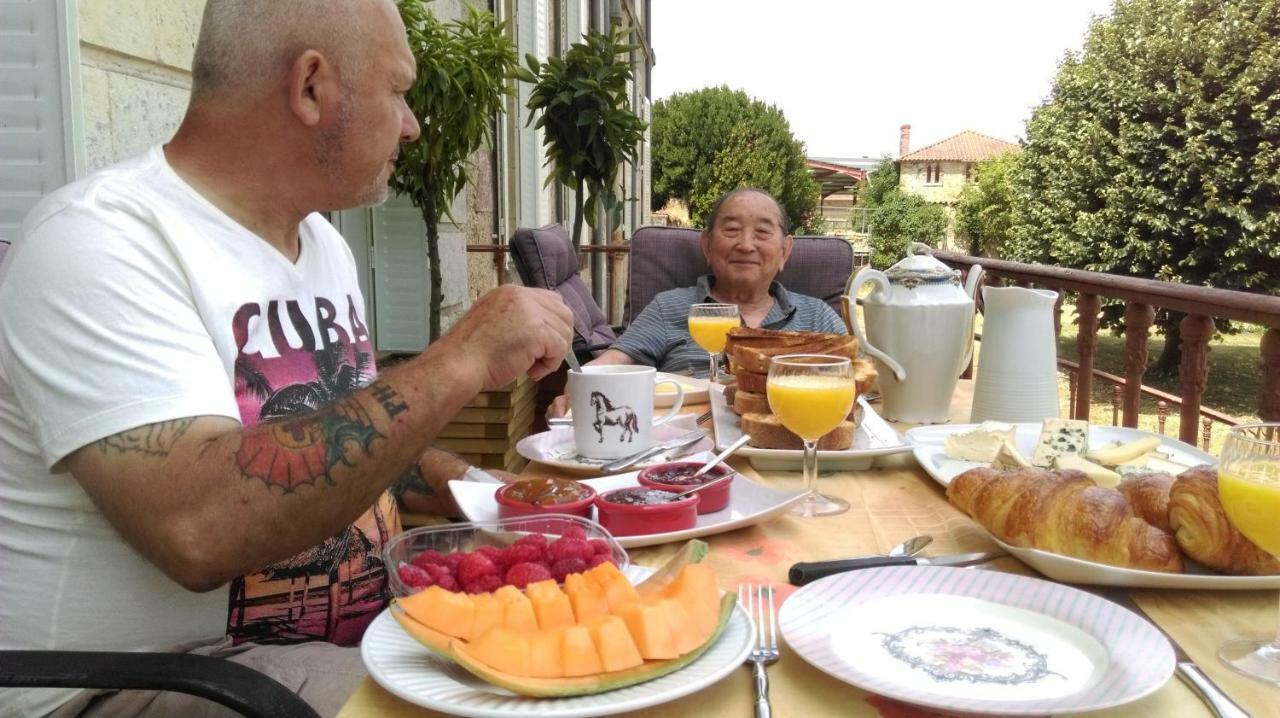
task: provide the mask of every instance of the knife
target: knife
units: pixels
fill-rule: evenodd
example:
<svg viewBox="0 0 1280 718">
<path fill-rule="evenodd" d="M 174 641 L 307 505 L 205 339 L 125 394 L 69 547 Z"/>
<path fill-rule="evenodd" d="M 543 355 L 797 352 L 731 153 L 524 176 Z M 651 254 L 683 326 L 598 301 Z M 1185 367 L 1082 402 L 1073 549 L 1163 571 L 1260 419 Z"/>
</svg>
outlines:
<svg viewBox="0 0 1280 718">
<path fill-rule="evenodd" d="M 610 473 L 620 471 L 638 462 L 657 454 L 692 445 L 706 436 L 706 432 L 701 430 L 694 430 L 669 440 L 655 444 L 646 449 L 629 456 L 603 464 L 600 468 L 603 473 Z"/>
<path fill-rule="evenodd" d="M 1218 718 L 1250 718 L 1250 714 L 1234 702 L 1210 679 L 1177 642 L 1138 605 L 1126 592 L 1118 590 L 1109 590 L 1104 592 L 1105 598 L 1134 613 L 1149 623 L 1165 637 L 1173 648 L 1176 660 L 1176 674 L 1210 709 Z"/>
<path fill-rule="evenodd" d="M 789 568 L 788 579 L 791 584 L 801 586 L 818 579 L 841 572 L 865 568 L 896 566 L 968 566 L 987 562 L 1008 555 L 1002 551 L 990 551 L 930 557 L 915 556 L 911 557 L 871 556 L 828 561 L 796 563 Z"/>
</svg>

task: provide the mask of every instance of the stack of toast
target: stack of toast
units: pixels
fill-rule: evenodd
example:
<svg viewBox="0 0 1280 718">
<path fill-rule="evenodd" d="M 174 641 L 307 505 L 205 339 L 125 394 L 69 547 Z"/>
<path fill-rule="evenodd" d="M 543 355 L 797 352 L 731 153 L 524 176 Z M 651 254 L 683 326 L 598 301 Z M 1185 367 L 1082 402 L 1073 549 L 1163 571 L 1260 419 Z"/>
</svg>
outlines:
<svg viewBox="0 0 1280 718">
<path fill-rule="evenodd" d="M 802 449 L 803 443 L 799 437 L 785 428 L 769 408 L 766 390 L 770 357 L 787 354 L 823 354 L 851 358 L 858 395 L 868 391 L 877 379 L 877 373 L 870 360 L 858 357 L 858 340 L 851 335 L 774 330 L 740 327 L 730 330 L 725 350 L 737 382 L 726 389 L 726 401 L 740 417 L 741 430 L 752 437 L 749 445 L 758 448 L 783 449 Z M 856 427 L 854 419 L 857 408 L 856 402 L 848 418 L 818 441 L 818 448 L 822 450 L 838 450 L 850 448 Z"/>
</svg>

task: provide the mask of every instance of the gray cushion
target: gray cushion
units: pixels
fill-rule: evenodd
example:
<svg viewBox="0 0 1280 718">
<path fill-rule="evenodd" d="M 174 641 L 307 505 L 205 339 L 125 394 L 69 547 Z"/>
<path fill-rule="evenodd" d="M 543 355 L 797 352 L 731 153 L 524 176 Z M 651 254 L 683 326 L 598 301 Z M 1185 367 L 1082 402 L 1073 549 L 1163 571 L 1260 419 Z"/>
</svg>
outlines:
<svg viewBox="0 0 1280 718">
<path fill-rule="evenodd" d="M 510 243 L 514 263 L 524 285 L 557 291 L 573 313 L 575 335 L 574 348 L 577 352 L 602 350 L 617 338 L 578 272 L 578 256 L 566 229 L 557 223 L 538 228 L 519 228 Z"/>
<path fill-rule="evenodd" d="M 624 311 L 624 323 L 628 324 L 659 292 L 678 287 L 694 286 L 698 277 L 710 271 L 700 247 L 700 229 L 657 226 L 644 226 L 634 232 L 630 245 L 630 273 L 626 305 Z M 796 236 L 793 251 L 778 279 L 789 291 L 820 298 L 839 313 L 842 293 L 853 268 L 853 246 L 843 238 L 826 236 Z"/>
</svg>

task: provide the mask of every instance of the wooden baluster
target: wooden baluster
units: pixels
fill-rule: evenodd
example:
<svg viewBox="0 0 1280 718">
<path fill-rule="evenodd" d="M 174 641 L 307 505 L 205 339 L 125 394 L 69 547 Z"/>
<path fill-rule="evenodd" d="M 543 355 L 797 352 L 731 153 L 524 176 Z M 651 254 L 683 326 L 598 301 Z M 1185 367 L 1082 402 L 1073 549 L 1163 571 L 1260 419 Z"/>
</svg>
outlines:
<svg viewBox="0 0 1280 718">
<path fill-rule="evenodd" d="M 1113 384 L 1112 393 L 1112 425 L 1115 426 L 1119 425 L 1120 410 L 1122 402 L 1123 387 L 1119 384 Z"/>
<path fill-rule="evenodd" d="M 1078 388 L 1077 372 L 1072 370 L 1068 370 L 1069 396 L 1069 407 L 1075 407 Z"/>
<path fill-rule="evenodd" d="M 1201 402 L 1207 384 L 1209 343 L 1215 331 L 1213 319 L 1203 315 L 1188 315 L 1180 322 L 1182 356 L 1179 371 L 1180 386 L 1182 395 L 1179 438 L 1188 444 L 1196 445 L 1196 425 L 1200 416 Z"/>
<path fill-rule="evenodd" d="M 1202 442 L 1201 447 L 1207 452 L 1210 450 L 1213 421 L 1210 417 L 1202 417 Z"/>
<path fill-rule="evenodd" d="M 1054 307 L 1054 336 L 1057 337 L 1061 335 L 1062 311 L 1063 299 L 1065 295 L 1065 292 L 1059 291 Z"/>
<path fill-rule="evenodd" d="M 1265 331 L 1260 342 L 1263 378 L 1259 401 L 1259 417 L 1264 421 L 1271 422 L 1280 421 L 1280 328 L 1271 327 Z"/>
<path fill-rule="evenodd" d="M 1154 321 L 1155 309 L 1149 305 L 1131 302 L 1126 307 L 1124 318 L 1126 343 L 1125 352 L 1125 373 L 1126 379 L 1123 403 L 1123 426 L 1136 428 L 1140 411 L 1141 389 L 1149 355 L 1148 350 L 1149 330 Z"/>
<path fill-rule="evenodd" d="M 1088 421 L 1091 405 L 1094 357 L 1097 345 L 1098 314 L 1100 307 L 1099 298 L 1095 295 L 1080 293 L 1076 302 L 1078 328 L 1077 343 L 1079 370 L 1079 386 L 1072 413 L 1072 418 Z"/>
<path fill-rule="evenodd" d="M 1158 433 L 1164 435 L 1168 412 L 1168 403 L 1161 399 L 1157 404 L 1157 413 Z"/>
</svg>

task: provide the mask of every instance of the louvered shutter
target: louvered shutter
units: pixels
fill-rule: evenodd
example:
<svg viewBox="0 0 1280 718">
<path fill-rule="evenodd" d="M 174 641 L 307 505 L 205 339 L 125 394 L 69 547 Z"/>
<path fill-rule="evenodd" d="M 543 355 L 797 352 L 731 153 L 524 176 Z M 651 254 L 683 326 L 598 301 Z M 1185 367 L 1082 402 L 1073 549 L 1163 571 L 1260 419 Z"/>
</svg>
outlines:
<svg viewBox="0 0 1280 718">
<path fill-rule="evenodd" d="M 420 352 L 428 345 L 430 280 L 427 272 L 426 229 L 419 210 L 406 198 L 393 194 L 386 203 L 372 210 L 374 320 L 376 329 L 376 348 L 380 351 Z"/>
</svg>

